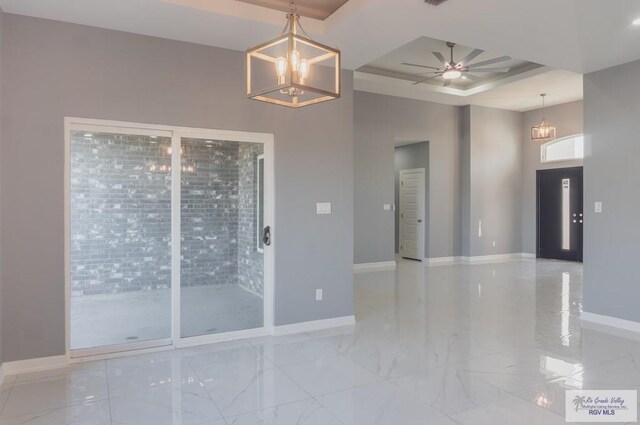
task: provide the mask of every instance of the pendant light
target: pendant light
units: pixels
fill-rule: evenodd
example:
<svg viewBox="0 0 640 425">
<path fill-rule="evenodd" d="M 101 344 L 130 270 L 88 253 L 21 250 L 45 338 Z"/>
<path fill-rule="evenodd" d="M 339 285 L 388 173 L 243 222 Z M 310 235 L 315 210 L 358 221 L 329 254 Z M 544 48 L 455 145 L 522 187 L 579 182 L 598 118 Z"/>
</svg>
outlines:
<svg viewBox="0 0 640 425">
<path fill-rule="evenodd" d="M 340 97 L 340 51 L 312 40 L 306 33 L 300 24 L 300 19 L 292 0 L 289 11 L 286 15 L 287 22 L 280 36 L 246 51 L 246 73 L 247 95 L 251 99 L 294 108 L 310 105 L 335 99 Z"/>
<path fill-rule="evenodd" d="M 552 140 L 556 138 L 556 128 L 547 123 L 545 117 L 545 102 L 546 92 L 540 95 L 542 98 L 542 120 L 540 124 L 531 128 L 531 139 L 535 141 Z"/>
</svg>

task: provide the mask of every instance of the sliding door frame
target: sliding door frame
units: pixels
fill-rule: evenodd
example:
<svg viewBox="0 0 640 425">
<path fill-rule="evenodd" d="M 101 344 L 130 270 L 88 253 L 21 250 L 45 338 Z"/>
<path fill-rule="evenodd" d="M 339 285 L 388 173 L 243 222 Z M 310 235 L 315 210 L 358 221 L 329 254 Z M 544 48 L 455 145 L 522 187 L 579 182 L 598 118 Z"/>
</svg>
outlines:
<svg viewBox="0 0 640 425">
<path fill-rule="evenodd" d="M 275 234 L 275 183 L 274 160 L 274 135 L 269 133 L 260 133 L 184 127 L 71 117 L 64 117 L 65 145 L 64 188 L 64 241 L 65 273 L 65 337 L 66 355 L 69 362 L 85 361 L 89 359 L 113 357 L 137 351 L 153 351 L 165 349 L 186 347 L 272 334 L 274 330 L 274 300 L 275 258 L 276 238 L 272 240 L 271 245 L 265 248 L 263 253 L 264 263 L 263 326 L 258 328 L 183 338 L 181 334 L 181 284 L 180 280 L 181 264 L 181 142 L 183 138 L 204 139 L 263 144 L 264 166 L 264 196 L 265 204 L 263 209 L 265 226 L 271 226 L 271 233 Z M 107 133 L 145 135 L 171 138 L 172 150 L 171 165 L 171 338 L 146 341 L 82 349 L 71 350 L 71 325 L 70 321 L 71 299 L 71 261 L 70 246 L 71 224 L 70 212 L 71 208 L 71 131 L 103 132 Z"/>
</svg>

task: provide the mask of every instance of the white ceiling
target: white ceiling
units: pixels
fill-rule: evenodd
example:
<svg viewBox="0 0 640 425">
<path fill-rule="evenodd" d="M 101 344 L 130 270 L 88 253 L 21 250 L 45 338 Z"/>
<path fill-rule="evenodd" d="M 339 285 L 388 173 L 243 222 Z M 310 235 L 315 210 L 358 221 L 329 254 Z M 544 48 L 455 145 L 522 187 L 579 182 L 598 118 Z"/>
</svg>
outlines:
<svg viewBox="0 0 640 425">
<path fill-rule="evenodd" d="M 301 19 L 306 31 L 320 41 L 343 50 L 343 65 L 349 69 L 356 69 L 415 39 L 424 36 L 441 40 L 447 40 L 555 68 L 585 73 L 640 59 L 640 27 L 632 27 L 631 21 L 640 16 L 640 0 L 533 0 L 525 1 L 503 0 L 450 0 L 437 7 L 425 4 L 423 0 L 350 0 L 324 21 L 308 18 Z M 0 6 L 7 12 L 58 20 L 239 50 L 243 50 L 278 35 L 284 25 L 283 12 L 234 0 L 0 0 Z"/>
<path fill-rule="evenodd" d="M 534 0 L 525 1 L 503 0 L 450 0 L 437 7 L 426 4 L 423 0 L 350 0 L 326 20 L 302 19 L 306 30 L 318 39 L 341 49 L 344 54 L 343 64 L 349 69 L 355 69 L 421 36 L 450 41 L 561 69 L 584 73 L 640 59 L 640 27 L 633 27 L 630 22 L 640 15 L 640 0 Z M 234 49 L 242 50 L 278 35 L 284 24 L 283 12 L 233 0 L 0 0 L 0 6 L 7 12 L 60 20 Z"/>
</svg>

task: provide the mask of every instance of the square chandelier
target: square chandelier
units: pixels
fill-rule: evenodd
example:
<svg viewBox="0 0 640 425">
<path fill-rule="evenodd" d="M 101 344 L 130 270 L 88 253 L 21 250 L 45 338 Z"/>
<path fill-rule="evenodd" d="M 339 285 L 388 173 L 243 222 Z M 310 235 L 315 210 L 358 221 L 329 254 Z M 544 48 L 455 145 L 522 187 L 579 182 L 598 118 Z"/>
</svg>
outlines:
<svg viewBox="0 0 640 425">
<path fill-rule="evenodd" d="M 532 140 L 551 140 L 556 138 L 556 128 L 550 125 L 544 120 L 540 124 L 531 128 L 531 136 Z"/>
<path fill-rule="evenodd" d="M 531 139 L 534 141 L 539 141 L 552 140 L 556 138 L 556 128 L 548 123 L 545 118 L 545 102 L 546 92 L 540 95 L 542 99 L 542 119 L 541 123 L 531 128 Z"/>
<path fill-rule="evenodd" d="M 340 62 L 340 51 L 312 40 L 300 26 L 299 18 L 292 3 L 291 10 L 287 15 L 287 23 L 281 36 L 246 51 L 246 68 L 247 96 L 252 99 L 288 107 L 297 108 L 339 98 L 341 87 Z M 299 29 L 306 37 L 298 34 Z"/>
</svg>

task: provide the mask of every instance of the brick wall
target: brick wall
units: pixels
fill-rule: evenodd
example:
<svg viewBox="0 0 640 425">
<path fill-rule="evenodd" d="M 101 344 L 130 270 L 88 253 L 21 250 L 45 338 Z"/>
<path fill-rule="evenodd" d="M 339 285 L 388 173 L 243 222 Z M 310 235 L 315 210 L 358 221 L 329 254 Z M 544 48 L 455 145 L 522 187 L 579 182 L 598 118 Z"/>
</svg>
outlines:
<svg viewBox="0 0 640 425">
<path fill-rule="evenodd" d="M 193 171 L 182 171 L 181 180 L 181 287 L 213 284 L 236 284 L 238 279 L 238 242 L 238 152 L 239 144 L 235 142 L 212 141 L 212 143 L 204 143 L 200 140 L 186 140 L 182 144 L 183 148 L 182 161 L 183 168 L 193 168 Z"/>
<path fill-rule="evenodd" d="M 145 136 L 135 136 L 95 134 L 91 137 L 85 137 L 85 133 L 73 133 L 71 155 L 71 267 L 72 291 L 76 294 L 94 294 L 170 287 L 171 236 L 171 179 L 169 171 L 150 171 L 151 164 L 160 164 L 167 160 L 166 152 L 162 153 L 162 145 L 170 144 L 170 140 L 160 138 L 153 140 Z"/>
<path fill-rule="evenodd" d="M 171 285 L 170 269 L 171 197 L 170 156 L 167 151 L 171 139 L 117 135 L 74 133 L 72 137 L 71 166 L 71 257 L 72 290 L 75 295 L 109 293 L 167 288 Z M 262 145 L 217 141 L 207 142 L 185 139 L 182 146 L 183 170 L 181 177 L 181 283 L 182 287 L 202 285 L 238 284 L 257 293 L 262 294 L 262 256 L 255 248 L 256 228 L 256 155 L 262 151 Z"/>
<path fill-rule="evenodd" d="M 257 157 L 263 153 L 263 144 L 242 143 L 239 149 L 239 171 L 240 185 L 239 189 L 238 240 L 238 283 L 246 289 L 258 294 L 263 294 L 263 254 L 257 251 L 257 188 L 258 180 Z"/>
</svg>

